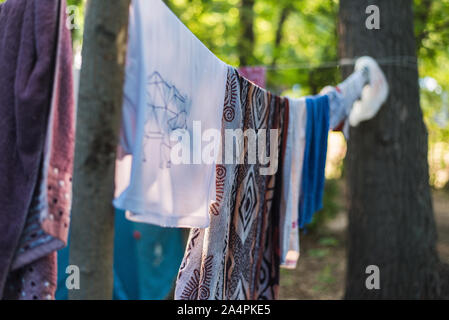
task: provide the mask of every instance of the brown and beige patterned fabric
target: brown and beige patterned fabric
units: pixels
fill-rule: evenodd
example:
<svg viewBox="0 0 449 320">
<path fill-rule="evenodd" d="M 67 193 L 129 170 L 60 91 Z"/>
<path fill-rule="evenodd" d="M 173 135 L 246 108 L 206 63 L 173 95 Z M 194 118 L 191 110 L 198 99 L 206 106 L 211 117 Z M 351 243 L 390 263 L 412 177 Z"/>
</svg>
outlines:
<svg viewBox="0 0 449 320">
<path fill-rule="evenodd" d="M 260 169 L 267 166 L 248 163 L 248 145 L 245 141 L 242 148 L 244 163 L 239 165 L 235 160 L 233 164 L 217 164 L 216 171 L 217 202 L 211 204 L 210 213 L 211 222 L 208 229 L 192 229 L 182 264 L 178 276 L 175 294 L 175 299 L 213 299 L 228 300 L 243 299 L 247 300 L 266 299 L 276 299 L 278 294 L 279 274 L 279 221 L 281 165 L 274 175 L 261 175 Z M 254 129 L 257 133 L 258 129 L 275 129 L 278 145 L 274 148 L 278 153 L 269 159 L 282 163 L 283 151 L 285 147 L 285 137 L 288 124 L 288 100 L 275 96 L 240 76 L 236 70 L 229 67 L 223 115 L 222 147 L 226 144 L 224 129 Z M 266 150 L 270 150 L 270 138 L 266 140 Z M 233 159 L 238 159 L 242 154 L 236 154 Z"/>
</svg>

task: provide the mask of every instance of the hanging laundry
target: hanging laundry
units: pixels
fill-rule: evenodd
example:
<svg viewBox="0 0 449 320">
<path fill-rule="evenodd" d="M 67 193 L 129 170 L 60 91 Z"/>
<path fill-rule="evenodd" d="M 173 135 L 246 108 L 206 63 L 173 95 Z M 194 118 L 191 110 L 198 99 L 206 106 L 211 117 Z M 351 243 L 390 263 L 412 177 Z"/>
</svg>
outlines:
<svg viewBox="0 0 449 320">
<path fill-rule="evenodd" d="M 71 183 L 74 143 L 74 113 L 72 75 L 72 56 L 70 32 L 65 26 L 66 18 L 66 1 L 35 1 L 17 0 L 4 2 L 0 7 L 0 47 L 9 49 L 0 51 L 0 117 L 2 121 L 0 137 L 0 233 L 0 297 L 7 299 L 53 299 L 56 286 L 56 251 L 66 245 L 71 201 Z"/>
<path fill-rule="evenodd" d="M 164 228 L 147 224 L 137 223 L 127 220 L 123 211 L 116 211 L 115 218 L 114 253 L 114 279 L 113 300 L 159 300 L 167 298 L 173 287 L 184 252 L 184 241 L 181 229 Z M 69 264 L 69 246 L 58 252 L 58 287 L 56 293 L 56 300 L 68 300 L 68 291 L 65 283 L 67 278 L 66 269 Z"/>
<path fill-rule="evenodd" d="M 332 130 L 339 131 L 343 130 L 345 137 L 349 139 L 349 125 L 356 126 L 361 122 L 373 118 L 386 100 L 389 92 L 389 87 L 385 76 L 376 61 L 370 57 L 362 57 L 357 59 L 354 72 L 340 84 L 335 87 L 329 86 L 325 87 L 320 94 L 325 94 L 329 96 L 330 114 L 330 127 Z"/>
<path fill-rule="evenodd" d="M 212 129 L 220 131 L 226 80 L 227 66 L 210 52 L 178 19 L 161 0 L 134 0 L 131 5 L 130 16 L 128 54 L 124 92 L 123 123 L 121 144 L 125 154 L 132 155 L 132 171 L 123 174 L 130 175 L 129 184 L 125 190 L 114 202 L 115 207 L 127 211 L 127 217 L 133 221 L 149 223 L 169 227 L 207 227 L 209 223 L 208 207 L 215 198 L 215 161 L 204 162 L 201 155 L 201 146 L 197 146 L 198 135 L 201 143 L 201 135 L 203 130 Z M 180 163 L 172 163 L 173 146 L 180 142 L 190 154 Z M 181 141 L 172 141 L 172 134 L 179 134 Z M 212 144 L 219 150 L 219 136 Z"/>
<path fill-rule="evenodd" d="M 264 89 L 266 88 L 266 67 L 262 66 L 244 66 L 246 67 L 242 67 L 238 68 L 238 70 L 239 74 L 248 80 L 252 82 L 260 87 Z"/>
<path fill-rule="evenodd" d="M 284 162 L 284 174 L 281 211 L 281 259 L 282 267 L 291 269 L 295 268 L 299 257 L 299 237 L 298 222 L 302 228 L 312 220 L 313 213 L 322 208 L 322 199 L 324 184 L 324 168 L 326 156 L 327 126 L 334 130 L 343 123 L 347 124 L 354 104 L 361 96 L 363 88 L 370 82 L 369 70 L 366 63 L 336 87 L 326 86 L 318 96 L 299 99 L 290 99 L 289 131 L 288 132 L 286 154 Z M 348 126 L 345 125 L 345 136 L 348 137 Z M 309 174 L 303 172 L 298 175 L 298 168 L 302 171 L 308 170 Z M 301 201 L 301 207 L 298 209 L 298 196 Z M 307 110 L 313 110 L 314 114 L 307 114 Z M 305 141 L 308 142 L 307 153 L 305 149 Z M 301 194 L 304 190 L 309 196 Z M 306 117 L 308 130 L 306 134 Z M 316 104 L 314 100 L 322 100 Z M 310 170 L 315 173 L 310 176 Z M 371 61 L 364 57 L 365 61 Z M 300 215 L 298 220 L 298 210 Z"/>
<path fill-rule="evenodd" d="M 327 86 L 321 90 L 320 94 L 327 95 L 329 99 L 330 117 L 329 121 L 330 123 L 330 129 L 334 131 L 342 131 L 347 140 L 349 137 L 349 123 L 348 119 L 354 104 L 360 97 L 362 90 L 369 80 L 369 73 L 367 69 L 363 69 L 353 73 L 340 84 L 335 87 L 331 86 Z"/>
<path fill-rule="evenodd" d="M 114 299 L 139 300 L 161 300 L 167 298 L 174 286 L 185 248 L 185 241 L 183 237 L 183 230 L 175 228 L 167 228 L 146 224 L 132 222 L 125 218 L 124 212 L 116 212 L 115 222 L 114 257 Z"/>
<path fill-rule="evenodd" d="M 311 222 L 313 214 L 322 208 L 322 199 L 324 191 L 324 173 L 327 149 L 327 143 L 329 123 L 329 117 L 335 124 L 343 119 L 342 114 L 343 105 L 341 101 L 341 95 L 336 96 L 337 92 L 332 87 L 332 91 L 328 89 L 328 94 L 298 99 L 289 99 L 289 123 L 285 155 L 283 165 L 283 173 L 280 216 L 280 245 L 281 267 L 289 269 L 295 269 L 300 255 L 299 227 L 303 228 L 306 224 Z"/>
<path fill-rule="evenodd" d="M 281 265 L 285 268 L 295 268 L 299 255 L 299 232 L 298 221 L 299 199 L 301 192 L 301 181 L 304 158 L 304 153 L 306 141 L 306 122 L 307 118 L 306 99 L 302 98 L 300 99 L 289 99 L 289 117 L 287 138 L 285 156 L 283 164 L 283 180 L 281 200 L 280 232 L 281 250 Z"/>
<path fill-rule="evenodd" d="M 322 200 L 324 191 L 325 171 L 327 148 L 329 125 L 329 97 L 326 95 L 318 95 L 318 96 L 306 98 L 307 117 L 306 126 L 306 141 L 302 171 L 301 188 L 299 207 L 299 227 L 302 228 L 311 221 L 314 213 L 322 209 Z"/>
<path fill-rule="evenodd" d="M 179 271 L 175 294 L 175 299 L 275 299 L 278 294 L 280 257 L 279 256 L 279 216 L 282 173 L 282 165 L 273 175 L 261 175 L 261 164 L 238 164 L 225 162 L 216 167 L 216 178 L 217 202 L 211 205 L 211 223 L 209 228 L 201 229 L 192 229 L 183 261 Z M 274 147 L 275 153 L 274 157 L 283 161 L 288 122 L 288 99 L 277 97 L 253 84 L 239 75 L 235 69 L 229 67 L 223 117 L 223 130 L 247 129 L 262 130 L 275 129 L 279 144 Z M 246 143 L 242 153 L 248 151 Z M 235 156 L 240 159 L 241 154 Z"/>
<path fill-rule="evenodd" d="M 311 222 L 313 214 L 322 208 L 322 199 L 324 191 L 324 173 L 327 149 L 328 132 L 330 119 L 335 123 L 339 123 L 344 117 L 345 112 L 341 100 L 341 96 L 334 96 L 339 93 L 332 89 L 325 95 L 320 95 L 298 99 L 290 99 L 289 128 L 287 139 L 286 155 L 283 163 L 284 174 L 282 194 L 281 217 L 281 263 L 282 267 L 291 269 L 295 268 L 300 254 L 299 249 L 299 227 L 303 228 L 306 224 Z"/>
<path fill-rule="evenodd" d="M 349 123 L 353 126 L 357 126 L 360 122 L 372 119 L 377 113 L 388 97 L 389 91 L 389 86 L 385 76 L 378 64 L 373 58 L 365 56 L 356 60 L 355 71 L 361 71 L 367 68 L 369 76 L 369 83 L 363 89 L 360 95 L 360 99 L 355 102 L 349 116 Z"/>
</svg>

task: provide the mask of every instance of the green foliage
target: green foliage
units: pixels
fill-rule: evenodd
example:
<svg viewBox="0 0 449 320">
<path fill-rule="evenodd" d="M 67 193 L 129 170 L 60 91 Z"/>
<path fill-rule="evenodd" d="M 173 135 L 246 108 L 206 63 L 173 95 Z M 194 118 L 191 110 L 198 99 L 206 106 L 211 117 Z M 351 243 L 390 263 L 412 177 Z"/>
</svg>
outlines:
<svg viewBox="0 0 449 320">
<path fill-rule="evenodd" d="M 338 0 L 306 0 L 302 1 L 280 0 L 254 0 L 253 13 L 254 41 L 252 45 L 239 45 L 240 42 L 251 41 L 242 36 L 242 25 L 250 23 L 241 19 L 241 6 L 243 2 L 252 4 L 250 0 L 164 0 L 167 4 L 187 27 L 214 53 L 225 62 L 239 67 L 241 56 L 247 57 L 254 65 L 265 65 L 269 67 L 268 78 L 268 88 L 274 92 L 298 96 L 317 93 L 323 86 L 335 84 L 341 80 L 339 69 L 335 67 L 329 67 L 325 62 L 338 60 L 337 49 L 337 24 Z M 421 100 L 425 119 L 429 132 L 430 149 L 440 141 L 449 141 L 449 125 L 438 124 L 435 119 L 447 110 L 449 85 L 449 0 L 414 0 L 415 24 L 421 78 L 430 77 L 436 80 L 441 90 L 431 92 L 423 87 Z M 81 28 L 72 32 L 74 46 L 78 52 L 82 42 L 83 19 L 86 0 L 67 0 L 68 5 L 73 5 L 79 8 L 76 22 Z M 242 48 L 254 48 L 254 52 L 240 52 Z M 431 162 L 431 172 L 436 175 L 434 166 Z"/>
<path fill-rule="evenodd" d="M 296 1 L 256 0 L 254 7 L 254 52 L 239 52 L 239 45 L 241 31 L 240 8 L 241 0 L 167 0 L 165 1 L 187 27 L 213 52 L 224 61 L 235 66 L 239 66 L 239 57 L 244 55 L 253 57 L 254 65 L 265 65 L 270 66 L 268 76 L 268 87 L 272 90 L 279 93 L 290 89 L 295 85 L 300 88 L 299 95 L 314 93 L 322 87 L 328 84 L 335 84 L 339 79 L 339 74 L 337 68 L 319 68 L 323 61 L 337 61 L 337 50 L 336 23 L 338 7 L 338 1 Z M 287 11 L 286 18 L 280 26 L 280 20 L 283 10 Z M 318 68 L 309 68 L 299 69 L 294 65 L 315 66 Z M 282 68 L 273 67 L 273 61 L 276 65 L 287 66 Z M 280 37 L 277 42 L 278 33 Z"/>
<path fill-rule="evenodd" d="M 417 40 L 419 63 L 419 68 L 421 79 L 421 105 L 429 135 L 429 149 L 430 185 L 437 187 L 443 187 L 447 182 L 449 175 L 449 65 L 449 0 L 415 0 L 415 32 Z"/>
<path fill-rule="evenodd" d="M 322 284 L 328 285 L 336 282 L 335 276 L 332 274 L 334 273 L 333 266 L 329 265 L 326 265 L 321 271 L 318 277 L 318 281 Z"/>
<path fill-rule="evenodd" d="M 85 4 L 85 0 L 67 0 L 67 6 L 69 9 L 76 8 L 76 9 L 72 11 L 70 9 L 68 13 L 74 15 L 74 23 L 80 28 L 71 30 L 72 35 L 72 39 L 73 45 L 75 52 L 81 51 L 83 33 L 84 27 Z"/>
<path fill-rule="evenodd" d="M 333 237 L 324 237 L 320 239 L 318 243 L 321 245 L 330 247 L 334 247 L 338 246 L 339 243 L 337 239 Z"/>
<path fill-rule="evenodd" d="M 307 252 L 310 257 L 317 258 L 323 258 L 327 257 L 330 253 L 330 250 L 327 248 L 317 248 L 315 249 L 311 249 L 307 251 Z"/>
</svg>

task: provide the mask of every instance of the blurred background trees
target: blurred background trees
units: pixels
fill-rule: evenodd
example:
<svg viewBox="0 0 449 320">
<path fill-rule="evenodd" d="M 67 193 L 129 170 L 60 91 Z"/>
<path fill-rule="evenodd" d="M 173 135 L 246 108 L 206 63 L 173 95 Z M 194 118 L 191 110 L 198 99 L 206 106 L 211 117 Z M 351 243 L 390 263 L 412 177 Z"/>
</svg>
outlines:
<svg viewBox="0 0 449 320">
<path fill-rule="evenodd" d="M 167 4 L 201 41 L 213 52 L 224 61 L 234 66 L 247 65 L 265 65 L 268 69 L 267 86 L 273 92 L 299 96 L 316 93 L 325 85 L 338 83 L 341 79 L 338 63 L 337 46 L 338 42 L 337 27 L 339 0 L 294 1 L 286 0 L 164 0 Z M 449 189 L 449 22 L 449 0 L 414 0 L 415 33 L 418 52 L 421 100 L 425 121 L 429 131 L 429 149 L 430 183 L 432 187 Z M 80 8 L 76 20 L 81 29 L 73 31 L 75 49 L 79 51 L 82 37 L 82 28 L 85 0 L 68 0 L 68 4 Z M 328 176 L 335 178 L 342 172 L 340 155 L 330 155 L 334 157 Z M 333 137 L 341 144 L 341 139 Z"/>
</svg>

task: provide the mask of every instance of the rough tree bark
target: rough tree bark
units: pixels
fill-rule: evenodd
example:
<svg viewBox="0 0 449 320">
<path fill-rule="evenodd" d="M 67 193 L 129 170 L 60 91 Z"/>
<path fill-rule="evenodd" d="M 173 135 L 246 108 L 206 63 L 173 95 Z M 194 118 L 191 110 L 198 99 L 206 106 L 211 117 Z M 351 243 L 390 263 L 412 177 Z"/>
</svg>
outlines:
<svg viewBox="0 0 449 320">
<path fill-rule="evenodd" d="M 349 218 L 348 243 L 348 261 L 345 299 L 384 299 L 399 298 L 410 299 L 447 297 L 448 291 L 447 281 L 448 277 L 447 266 L 440 263 L 436 249 L 436 232 L 429 183 L 427 156 L 427 132 L 420 106 L 412 5 L 412 0 L 340 0 L 339 25 L 339 52 L 341 59 L 367 55 L 377 58 L 393 57 L 413 57 L 412 64 L 385 64 L 381 66 L 387 77 L 390 87 L 390 98 L 375 118 L 352 129 L 348 146 L 347 171 Z M 380 30 L 368 30 L 364 24 L 368 16 L 365 12 L 367 6 L 375 4 L 380 8 Z M 368 290 L 364 284 L 368 276 L 365 272 L 368 265 L 377 265 L 380 269 L 380 290 Z M 352 70 L 344 67 L 343 75 L 347 76 Z"/>
<path fill-rule="evenodd" d="M 92 0 L 87 2 L 82 56 L 83 64 L 81 69 L 77 117 L 77 125 L 73 187 L 73 203 L 70 242 L 70 264 L 80 267 L 80 290 L 69 290 L 69 299 L 111 299 L 113 290 L 113 255 L 114 213 L 112 205 L 114 182 L 115 159 L 121 115 L 122 95 L 126 54 L 129 0 Z"/>
</svg>

